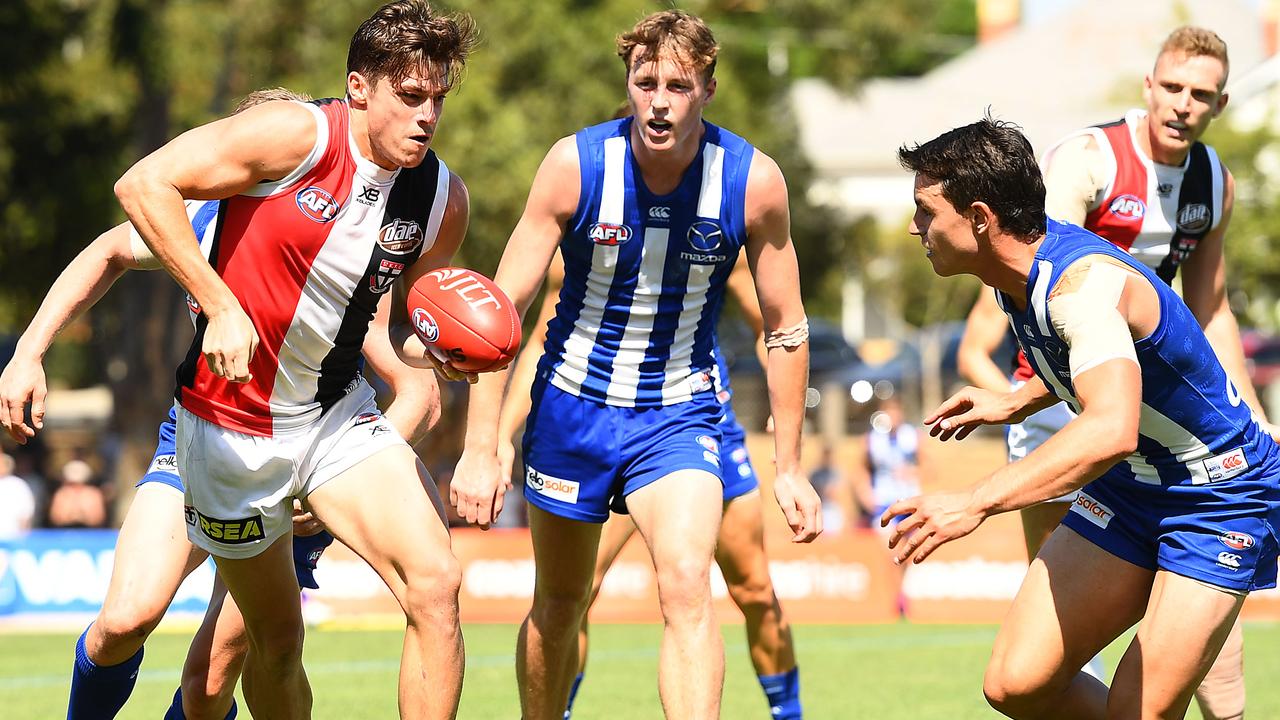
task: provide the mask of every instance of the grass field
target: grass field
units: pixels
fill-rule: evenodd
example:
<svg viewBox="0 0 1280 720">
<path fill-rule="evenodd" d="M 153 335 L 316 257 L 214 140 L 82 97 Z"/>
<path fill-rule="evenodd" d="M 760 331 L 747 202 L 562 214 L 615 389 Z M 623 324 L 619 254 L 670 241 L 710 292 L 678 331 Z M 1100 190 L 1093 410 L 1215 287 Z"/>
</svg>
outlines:
<svg viewBox="0 0 1280 720">
<path fill-rule="evenodd" d="M 794 628 L 802 673 L 802 696 L 808 718 L 902 718 L 951 720 L 994 717 L 980 695 L 981 674 L 996 629 L 992 626 L 880 625 L 876 626 L 802 626 Z M 312 630 L 307 638 L 306 663 L 315 693 L 315 719 L 395 718 L 395 692 L 401 632 Z M 645 625 L 602 625 L 593 627 L 593 655 L 574 717 L 619 720 L 661 718 L 655 679 L 660 627 Z M 8 720 L 47 719 L 63 717 L 74 635 L 0 635 L 0 716 Z M 465 628 L 469 665 L 459 717 L 481 719 L 519 717 L 512 654 L 516 627 L 508 625 L 472 625 Z M 157 634 L 150 642 L 136 692 L 120 718 L 156 720 L 163 714 L 176 685 L 188 638 L 178 634 Z M 1250 718 L 1280 718 L 1280 624 L 1249 624 L 1245 626 Z M 749 664 L 740 626 L 725 626 L 727 664 L 723 718 L 768 718 L 767 709 Z M 1119 658 L 1118 644 L 1106 654 L 1111 668 Z"/>
</svg>

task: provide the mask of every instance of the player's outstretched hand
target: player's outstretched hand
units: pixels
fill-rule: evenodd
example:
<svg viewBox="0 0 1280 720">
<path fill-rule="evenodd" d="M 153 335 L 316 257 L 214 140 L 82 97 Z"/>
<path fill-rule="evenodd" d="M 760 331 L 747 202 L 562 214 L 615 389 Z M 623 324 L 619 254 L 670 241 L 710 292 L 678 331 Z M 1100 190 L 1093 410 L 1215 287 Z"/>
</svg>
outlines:
<svg viewBox="0 0 1280 720">
<path fill-rule="evenodd" d="M 774 484 L 775 497 L 787 521 L 794 533 L 792 541 L 798 543 L 807 543 L 813 541 L 823 530 L 823 523 L 821 501 L 817 493 L 806 478 L 796 473 L 779 473 Z"/>
<path fill-rule="evenodd" d="M 497 449 L 500 476 L 505 480 L 505 490 L 512 490 L 511 478 L 513 477 L 513 471 L 515 456 L 515 451 L 514 444 L 508 440 L 500 440 Z"/>
<path fill-rule="evenodd" d="M 945 401 L 929 416 L 924 419 L 924 424 L 930 426 L 930 435 L 944 441 L 955 437 L 958 441 L 965 438 L 981 425 L 1008 423 L 1013 412 L 1008 400 L 1009 394 L 997 393 L 970 386 L 963 389 Z"/>
<path fill-rule="evenodd" d="M 293 535 L 299 537 L 307 537 L 315 535 L 326 529 L 324 524 L 309 511 L 304 508 L 299 500 L 294 499 L 292 520 L 293 526 Z"/>
<path fill-rule="evenodd" d="M 459 515 L 469 523 L 477 525 L 482 529 L 487 529 L 498 516 L 503 508 L 505 492 L 509 483 L 500 473 L 500 463 L 495 453 L 486 455 L 464 449 L 455 469 L 450 485 L 450 501 Z"/>
<path fill-rule="evenodd" d="M 31 360 L 15 354 L 0 376 L 0 424 L 11 438 L 19 444 L 24 444 L 43 427 L 47 390 L 45 373 L 39 360 Z M 28 404 L 31 409 L 31 424 L 25 422 L 25 414 Z"/>
<path fill-rule="evenodd" d="M 431 363 L 438 375 L 449 381 L 465 381 L 471 384 L 475 384 L 478 380 L 478 373 L 467 372 L 454 368 L 452 364 L 448 362 L 440 360 L 433 352 L 427 351 L 426 356 Z"/>
<path fill-rule="evenodd" d="M 894 562 L 900 565 L 909 561 L 920 563 L 941 545 L 969 534 L 985 519 L 984 515 L 971 507 L 972 493 L 963 491 L 918 496 L 898 501 L 885 510 L 880 519 L 881 526 L 886 528 L 895 517 L 906 515 L 895 527 L 890 535 L 888 547 L 897 551 L 893 556 Z"/>
<path fill-rule="evenodd" d="M 206 310 L 207 324 L 203 339 L 202 352 L 211 373 L 232 382 L 247 383 L 253 379 L 249 367 L 259 342 L 259 337 L 250 319 L 241 307 L 235 305 L 215 314 L 209 314 Z"/>
</svg>

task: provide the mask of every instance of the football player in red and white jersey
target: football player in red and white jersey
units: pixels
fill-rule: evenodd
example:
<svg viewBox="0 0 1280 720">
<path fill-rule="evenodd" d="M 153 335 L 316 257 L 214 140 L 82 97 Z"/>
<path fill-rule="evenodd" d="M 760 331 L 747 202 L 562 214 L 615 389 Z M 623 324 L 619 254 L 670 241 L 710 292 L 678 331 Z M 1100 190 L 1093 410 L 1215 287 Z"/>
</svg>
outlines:
<svg viewBox="0 0 1280 720">
<path fill-rule="evenodd" d="M 429 149 L 445 98 L 475 41 L 470 18 L 440 15 L 420 0 L 402 0 L 383 6 L 358 28 L 350 46 L 345 98 L 305 105 L 272 102 L 189 131 L 137 163 L 118 182 L 115 190 L 129 219 L 166 270 L 185 288 L 200 311 L 193 349 L 178 373 L 177 461 L 186 485 L 188 535 L 192 543 L 210 552 L 246 623 L 251 649 L 244 672 L 245 699 L 255 717 L 310 717 L 311 693 L 301 662 L 303 627 L 290 547 L 289 509 L 293 498 L 300 498 L 331 532 L 375 567 L 408 618 L 398 701 L 404 717 L 454 717 L 461 688 L 463 653 L 457 603 L 461 569 L 451 550 L 440 503 L 420 483 L 412 451 L 372 404 L 372 392 L 358 373 L 358 350 L 381 294 L 448 263 L 466 231 L 468 212 L 466 188 Z M 183 211 L 183 199 L 222 199 L 218 229 L 206 263 Z M 393 342 L 405 363 L 432 367 L 426 348 L 413 335 L 398 295 L 390 319 Z"/>
<path fill-rule="evenodd" d="M 1182 269 L 1182 295 L 1242 398 L 1265 423 L 1265 414 L 1247 374 L 1237 322 L 1226 299 L 1224 241 L 1233 206 L 1235 182 L 1212 148 L 1198 140 L 1227 105 L 1226 85 L 1229 63 L 1226 44 L 1211 30 L 1185 26 L 1172 32 L 1163 43 L 1153 68 L 1144 81 L 1145 110 L 1130 110 L 1122 120 L 1081 130 L 1056 143 L 1043 157 L 1047 215 L 1083 226 L 1133 254 L 1168 283 Z M 990 358 L 1008 330 L 1008 319 L 997 306 L 993 294 L 983 292 L 971 311 L 959 355 L 960 368 L 971 382 L 985 388 L 1007 393 L 1011 382 Z M 1204 717 L 1219 720 L 1243 717 L 1245 701 L 1242 662 L 1242 637 L 1238 621 L 1196 696 Z M 1067 511 L 1069 502 L 1028 507 L 1021 512 L 1029 557 L 1033 557 Z M 1055 430 L 1030 428 L 1028 445 L 1036 445 Z M 1032 449 L 1014 447 L 1020 431 L 1010 426 L 1010 453 Z M 1014 378 L 1031 377 L 1022 357 Z M 1066 415 L 1061 406 L 1046 411 Z"/>
</svg>

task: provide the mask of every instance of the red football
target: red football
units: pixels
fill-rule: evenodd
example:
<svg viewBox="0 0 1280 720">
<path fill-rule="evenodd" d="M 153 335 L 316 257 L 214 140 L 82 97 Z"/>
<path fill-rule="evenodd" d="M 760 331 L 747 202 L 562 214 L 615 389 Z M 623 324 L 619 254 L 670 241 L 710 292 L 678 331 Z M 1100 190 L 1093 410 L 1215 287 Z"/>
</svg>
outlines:
<svg viewBox="0 0 1280 720">
<path fill-rule="evenodd" d="M 430 271 L 416 281 L 408 291 L 407 310 L 417 335 L 440 360 L 448 361 L 458 370 L 477 373 L 497 370 L 510 363 L 518 350 L 521 339 L 520 318 L 513 303 L 492 280 L 469 269 L 454 267 L 447 267 Z"/>
</svg>

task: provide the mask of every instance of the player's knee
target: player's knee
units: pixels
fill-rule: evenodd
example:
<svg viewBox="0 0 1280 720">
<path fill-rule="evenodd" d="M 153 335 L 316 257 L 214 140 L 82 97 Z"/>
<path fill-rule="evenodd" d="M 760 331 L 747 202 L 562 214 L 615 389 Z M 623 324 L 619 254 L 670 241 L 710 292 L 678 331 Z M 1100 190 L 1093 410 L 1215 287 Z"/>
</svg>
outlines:
<svg viewBox="0 0 1280 720">
<path fill-rule="evenodd" d="M 284 673 L 301 663 L 304 634 L 303 620 L 299 617 L 284 619 L 263 624 L 262 628 L 256 628 L 251 631 L 251 648 L 249 657 L 270 671 Z"/>
<path fill-rule="evenodd" d="M 452 553 L 443 553 L 441 557 L 419 563 L 405 571 L 405 591 L 402 605 L 410 624 L 436 623 L 443 622 L 456 625 L 458 610 L 458 600 L 462 579 L 461 565 Z"/>
<path fill-rule="evenodd" d="M 983 693 L 990 706 L 1008 717 L 1017 718 L 1040 717 L 1047 696 L 1045 685 L 1029 674 L 1009 665 L 993 659 L 992 663 L 988 666 L 983 685 Z"/>
<path fill-rule="evenodd" d="M 158 625 L 164 614 L 165 607 L 156 607 L 144 602 L 122 601 L 110 603 L 102 608 L 94 626 L 103 646 L 110 647 L 120 644 L 142 643 Z"/>
<path fill-rule="evenodd" d="M 187 720 L 224 720 L 233 699 L 234 683 L 220 682 L 203 673 L 195 675 L 184 674 L 181 684 L 184 714 Z"/>
<path fill-rule="evenodd" d="M 772 584 L 767 575 L 763 577 L 748 577 L 740 582 L 730 583 L 728 587 L 730 595 L 743 614 L 748 617 L 760 617 L 773 610 L 777 607 L 777 602 Z"/>
<path fill-rule="evenodd" d="M 530 615 L 532 621 L 542 628 L 564 628 L 576 632 L 580 625 L 589 605 L 590 593 L 590 586 L 584 585 L 580 587 L 562 587 L 540 586 L 536 589 Z"/>
<path fill-rule="evenodd" d="M 665 617 L 669 620 L 673 617 L 696 611 L 706 606 L 710 601 L 709 559 L 695 558 L 678 558 L 658 570 L 658 586 L 660 603 Z"/>
</svg>

